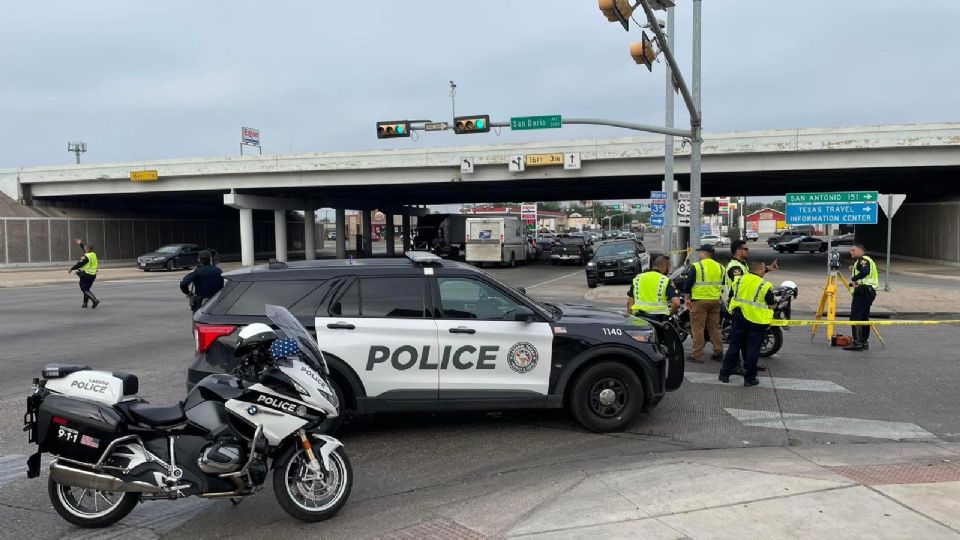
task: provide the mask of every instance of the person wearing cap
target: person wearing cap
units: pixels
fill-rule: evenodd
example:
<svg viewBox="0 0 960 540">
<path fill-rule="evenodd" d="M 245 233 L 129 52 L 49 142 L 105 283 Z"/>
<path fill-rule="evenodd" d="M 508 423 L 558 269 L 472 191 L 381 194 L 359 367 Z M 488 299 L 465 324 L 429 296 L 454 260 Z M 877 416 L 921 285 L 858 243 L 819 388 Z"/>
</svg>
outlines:
<svg viewBox="0 0 960 540">
<path fill-rule="evenodd" d="M 720 324 L 722 288 L 724 281 L 724 267 L 712 259 L 715 252 L 714 246 L 704 244 L 699 247 L 699 261 L 691 265 L 687 273 L 687 279 L 683 288 L 684 300 L 690 311 L 690 315 L 693 344 L 693 349 L 690 361 L 696 363 L 702 363 L 705 346 L 705 331 L 710 337 L 713 353 L 711 358 L 720 360 L 723 356 L 723 345 Z"/>
<path fill-rule="evenodd" d="M 766 332 L 773 319 L 773 308 L 775 301 L 771 283 L 763 279 L 766 272 L 766 265 L 759 261 L 750 261 L 749 266 L 749 273 L 739 277 L 734 286 L 734 293 L 730 306 L 733 318 L 729 348 L 723 360 L 719 375 L 719 382 L 730 383 L 730 374 L 738 374 L 741 350 L 745 350 L 745 355 L 743 369 L 744 387 L 758 386 L 759 382 L 757 378 L 757 363 Z"/>
<path fill-rule="evenodd" d="M 727 301 L 728 305 L 727 310 L 729 316 L 733 317 L 733 304 L 734 288 L 738 278 L 749 273 L 748 267 L 749 263 L 749 248 L 744 240 L 736 240 L 731 243 L 730 249 L 732 257 L 725 269 L 725 285 L 728 290 L 728 294 Z M 742 365 L 745 360 L 747 355 L 746 346 L 746 342 L 744 341 L 741 348 L 741 367 L 734 369 L 734 374 L 742 375 L 744 371 Z M 776 259 L 769 265 L 764 264 L 765 273 L 778 270 L 778 263 Z M 759 364 L 756 368 L 760 371 L 766 371 L 767 367 Z"/>
<path fill-rule="evenodd" d="M 180 290 L 188 297 L 188 301 L 191 311 L 195 313 L 197 311 L 223 288 L 224 282 L 221 269 L 212 263 L 211 253 L 203 250 L 199 255 L 199 265 L 182 279 L 180 283 Z"/>
</svg>

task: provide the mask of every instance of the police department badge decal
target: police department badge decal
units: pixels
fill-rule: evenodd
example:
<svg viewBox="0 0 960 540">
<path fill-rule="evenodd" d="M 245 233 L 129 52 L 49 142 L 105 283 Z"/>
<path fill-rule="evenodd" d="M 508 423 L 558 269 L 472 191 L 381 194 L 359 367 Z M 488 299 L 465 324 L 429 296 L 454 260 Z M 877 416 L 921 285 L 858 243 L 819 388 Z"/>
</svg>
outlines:
<svg viewBox="0 0 960 540">
<path fill-rule="evenodd" d="M 514 371 L 521 374 L 528 373 L 536 367 L 539 357 L 537 350 L 532 344 L 525 342 L 521 342 L 512 346 L 509 351 L 507 357 L 509 367 Z"/>
</svg>

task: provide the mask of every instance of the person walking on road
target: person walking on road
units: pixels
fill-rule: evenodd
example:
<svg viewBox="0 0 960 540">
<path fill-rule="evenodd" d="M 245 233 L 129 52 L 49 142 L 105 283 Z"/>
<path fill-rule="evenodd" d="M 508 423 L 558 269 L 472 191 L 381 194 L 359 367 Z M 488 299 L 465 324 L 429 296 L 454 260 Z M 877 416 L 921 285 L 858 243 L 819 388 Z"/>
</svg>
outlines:
<svg viewBox="0 0 960 540">
<path fill-rule="evenodd" d="M 91 288 L 96 278 L 99 265 L 97 256 L 92 245 L 83 243 L 79 238 L 76 242 L 80 246 L 83 253 L 77 263 L 67 270 L 69 274 L 76 272 L 79 278 L 79 286 L 83 294 L 82 308 L 87 308 L 90 301 L 90 308 L 96 309 L 100 303 L 99 299 L 92 293 Z"/>
<path fill-rule="evenodd" d="M 865 254 L 865 250 L 863 244 L 854 244 L 850 250 L 850 255 L 855 259 L 851 268 L 851 284 L 853 285 L 852 300 L 849 320 L 854 321 L 869 321 L 871 307 L 876 297 L 876 292 L 879 285 L 878 269 L 873 260 Z M 852 326 L 854 342 L 842 349 L 850 351 L 863 351 L 869 349 L 868 341 L 871 329 L 870 325 Z"/>
<path fill-rule="evenodd" d="M 211 254 L 207 251 L 202 251 L 199 255 L 199 266 L 183 278 L 180 283 L 180 290 L 188 297 L 191 310 L 195 314 L 202 306 L 222 289 L 224 282 L 221 269 L 212 263 Z"/>
<path fill-rule="evenodd" d="M 679 308 L 680 302 L 679 295 L 670 282 L 669 275 L 670 259 L 661 255 L 654 260 L 649 271 L 636 275 L 628 292 L 628 300 L 627 305 L 628 313 L 638 315 L 661 322 L 672 313 L 676 313 Z"/>
<path fill-rule="evenodd" d="M 700 260 L 689 268 L 683 292 L 685 301 L 690 311 L 691 328 L 693 343 L 693 349 L 690 361 L 696 363 L 702 363 L 705 344 L 704 330 L 709 334 L 713 352 L 712 359 L 721 359 L 723 354 L 723 347 L 720 324 L 722 289 L 724 268 L 712 258 L 715 252 L 714 246 L 704 244 L 698 249 Z"/>
<path fill-rule="evenodd" d="M 754 261 L 749 263 L 750 273 L 739 277 L 734 287 L 734 294 L 730 306 L 733 316 L 733 323 L 729 345 L 719 375 L 719 381 L 728 384 L 730 375 L 738 372 L 742 344 L 746 344 L 743 372 L 745 388 L 759 385 L 757 377 L 757 364 L 765 333 L 773 319 L 773 308 L 775 301 L 771 283 L 763 279 L 767 269 L 763 262 Z"/>
</svg>

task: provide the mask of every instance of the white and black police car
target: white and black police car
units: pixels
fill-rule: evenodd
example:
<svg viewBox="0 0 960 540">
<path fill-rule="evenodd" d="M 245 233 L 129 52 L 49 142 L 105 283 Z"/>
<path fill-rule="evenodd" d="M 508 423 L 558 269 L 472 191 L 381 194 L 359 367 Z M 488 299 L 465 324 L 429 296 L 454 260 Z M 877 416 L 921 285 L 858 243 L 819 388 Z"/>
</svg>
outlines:
<svg viewBox="0 0 960 540">
<path fill-rule="evenodd" d="M 265 322 L 264 304 L 283 304 L 314 333 L 327 359 L 340 401 L 347 408 L 346 416 L 388 412 L 486 410 L 567 407 L 584 428 L 600 432 L 621 430 L 659 402 L 667 391 L 679 388 L 683 378 L 683 362 L 669 362 L 652 326 L 642 319 L 613 310 L 592 307 L 541 303 L 472 266 L 441 259 L 429 253 L 411 252 L 404 258 L 273 263 L 226 273 L 224 290 L 195 315 L 197 356 L 188 371 L 188 388 L 210 373 L 231 371 L 235 364 L 233 352 L 239 327 L 255 322 Z"/>
</svg>

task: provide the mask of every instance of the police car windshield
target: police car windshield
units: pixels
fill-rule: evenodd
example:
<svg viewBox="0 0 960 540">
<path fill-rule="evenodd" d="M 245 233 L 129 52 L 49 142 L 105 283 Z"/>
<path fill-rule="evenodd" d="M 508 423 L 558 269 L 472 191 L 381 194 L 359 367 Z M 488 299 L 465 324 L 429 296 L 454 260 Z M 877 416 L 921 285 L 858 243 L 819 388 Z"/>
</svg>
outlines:
<svg viewBox="0 0 960 540">
<path fill-rule="evenodd" d="M 514 292 L 526 299 L 526 301 L 533 305 L 541 314 L 550 319 L 556 319 L 562 316 L 562 310 L 558 307 L 552 304 L 541 302 L 534 299 L 524 293 L 522 293 L 515 288 L 500 281 L 491 275 L 487 274 L 487 279 L 495 283 L 500 287 Z"/>
<path fill-rule="evenodd" d="M 630 255 L 635 253 L 636 249 L 635 245 L 631 242 L 619 242 L 615 243 L 605 244 L 599 247 L 596 252 L 596 257 L 609 257 L 623 255 Z"/>
</svg>

